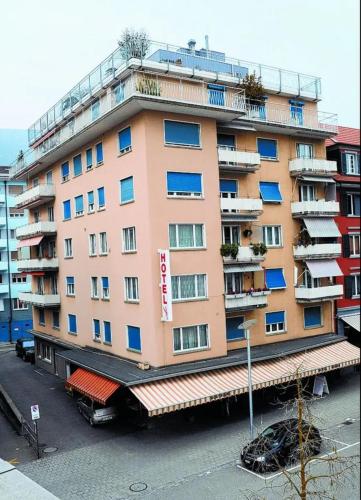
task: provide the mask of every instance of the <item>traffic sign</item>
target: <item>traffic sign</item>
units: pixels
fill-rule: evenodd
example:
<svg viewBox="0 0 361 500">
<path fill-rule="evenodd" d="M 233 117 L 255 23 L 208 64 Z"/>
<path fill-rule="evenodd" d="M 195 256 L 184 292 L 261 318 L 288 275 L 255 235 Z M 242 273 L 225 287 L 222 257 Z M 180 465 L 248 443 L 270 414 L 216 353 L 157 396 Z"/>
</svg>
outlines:
<svg viewBox="0 0 361 500">
<path fill-rule="evenodd" d="M 35 420 L 41 419 L 40 418 L 39 405 L 32 405 L 31 408 L 31 414 L 33 422 Z"/>
</svg>

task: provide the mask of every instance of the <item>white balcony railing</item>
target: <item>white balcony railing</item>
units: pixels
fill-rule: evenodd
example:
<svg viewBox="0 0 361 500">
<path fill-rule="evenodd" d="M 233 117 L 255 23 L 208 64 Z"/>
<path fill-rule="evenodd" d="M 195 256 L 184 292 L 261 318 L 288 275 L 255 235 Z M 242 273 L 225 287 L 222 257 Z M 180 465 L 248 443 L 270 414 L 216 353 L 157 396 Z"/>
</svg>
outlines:
<svg viewBox="0 0 361 500">
<path fill-rule="evenodd" d="M 21 239 L 31 237 L 37 235 L 56 234 L 57 231 L 56 222 L 52 221 L 41 221 L 39 222 L 25 225 L 20 227 L 16 229 L 16 238 Z"/>
<path fill-rule="evenodd" d="M 36 259 L 20 260 L 17 262 L 19 271 L 46 270 L 55 270 L 59 268 L 58 258 L 39 258 L 41 259 Z"/>
<path fill-rule="evenodd" d="M 20 292 L 19 295 L 19 300 L 30 304 L 42 307 L 52 307 L 60 305 L 60 295 L 58 294 L 55 295 L 51 294 L 38 294 L 30 292 Z"/>
<path fill-rule="evenodd" d="M 317 301 L 322 300 L 333 299 L 343 296 L 343 285 L 337 284 L 336 285 L 316 287 L 315 288 L 299 287 L 295 287 L 295 296 L 296 300 L 308 302 L 309 301 Z"/>
<path fill-rule="evenodd" d="M 48 201 L 55 197 L 55 188 L 53 184 L 40 184 L 25 191 L 16 197 L 16 204 L 17 208 L 34 207 L 40 204 Z"/>
<path fill-rule="evenodd" d="M 291 175 L 307 174 L 314 174 L 326 176 L 331 176 L 337 173 L 337 162 L 324 159 L 301 158 L 297 158 L 289 161 L 289 170 Z"/>
<path fill-rule="evenodd" d="M 330 201 L 321 200 L 317 201 L 309 201 L 291 202 L 291 211 L 293 216 L 317 215 L 324 216 L 329 216 L 338 215 L 340 208 L 339 203 L 335 201 Z"/>
<path fill-rule="evenodd" d="M 224 262 L 225 264 L 233 262 L 246 263 L 258 262 L 262 262 L 265 258 L 264 256 L 260 255 L 255 255 L 251 247 L 241 246 L 240 246 L 238 250 L 238 253 L 236 258 L 234 259 L 230 256 L 223 257 Z"/>
<path fill-rule="evenodd" d="M 236 213 L 253 212 L 258 214 L 262 212 L 263 208 L 263 204 L 261 199 L 243 198 L 221 198 L 221 211 L 235 211 Z"/>
<path fill-rule="evenodd" d="M 240 309 L 249 309 L 262 307 L 266 307 L 268 304 L 268 295 L 270 294 L 270 291 L 265 292 L 255 292 L 252 294 L 225 295 L 225 310 Z"/>
<path fill-rule="evenodd" d="M 256 152 L 236 150 L 235 149 L 219 146 L 218 149 L 218 160 L 220 168 L 227 168 L 227 170 L 242 171 L 254 171 L 260 167 L 260 154 Z"/>
<path fill-rule="evenodd" d="M 295 259 L 303 259 L 322 258 L 333 257 L 331 258 L 339 257 L 342 252 L 340 243 L 335 243 L 331 244 L 317 244 L 305 246 L 301 245 L 293 247 L 293 253 Z"/>
</svg>

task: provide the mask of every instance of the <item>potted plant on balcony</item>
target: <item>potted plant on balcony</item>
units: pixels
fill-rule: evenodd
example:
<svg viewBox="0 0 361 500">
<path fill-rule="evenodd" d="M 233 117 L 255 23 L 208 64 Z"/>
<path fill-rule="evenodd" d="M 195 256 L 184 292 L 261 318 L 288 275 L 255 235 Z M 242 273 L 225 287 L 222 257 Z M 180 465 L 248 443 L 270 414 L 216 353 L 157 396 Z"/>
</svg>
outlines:
<svg viewBox="0 0 361 500">
<path fill-rule="evenodd" d="M 238 252 L 238 244 L 233 243 L 231 244 L 222 244 L 220 251 L 222 257 L 231 257 L 233 260 L 237 258 Z"/>
<path fill-rule="evenodd" d="M 19 165 L 23 165 L 24 161 L 24 154 L 22 150 L 20 150 L 17 157 L 17 162 Z"/>
<path fill-rule="evenodd" d="M 252 230 L 248 228 L 244 230 L 243 233 L 242 233 L 245 238 L 249 238 L 252 234 Z"/>
<path fill-rule="evenodd" d="M 149 49 L 150 45 L 150 40 L 148 34 L 143 30 L 137 31 L 133 29 L 127 28 L 123 32 L 120 39 L 119 38 L 118 43 L 120 50 L 121 56 L 127 61 L 132 58 L 143 59 L 147 53 Z"/>
<path fill-rule="evenodd" d="M 154 96 L 160 96 L 161 94 L 160 87 L 157 81 L 149 78 L 143 77 L 137 81 L 136 87 L 136 91 L 142 94 Z"/>
<path fill-rule="evenodd" d="M 265 90 L 263 86 L 261 81 L 261 77 L 256 77 L 255 73 L 252 74 L 248 74 L 243 78 L 241 83 L 240 88 L 244 90 L 246 99 L 249 105 L 250 105 L 248 111 L 251 118 L 265 118 Z"/>
<path fill-rule="evenodd" d="M 262 256 L 266 254 L 268 250 L 266 246 L 263 242 L 258 242 L 260 243 L 251 243 L 251 245 L 250 245 L 255 256 L 261 255 Z"/>
</svg>

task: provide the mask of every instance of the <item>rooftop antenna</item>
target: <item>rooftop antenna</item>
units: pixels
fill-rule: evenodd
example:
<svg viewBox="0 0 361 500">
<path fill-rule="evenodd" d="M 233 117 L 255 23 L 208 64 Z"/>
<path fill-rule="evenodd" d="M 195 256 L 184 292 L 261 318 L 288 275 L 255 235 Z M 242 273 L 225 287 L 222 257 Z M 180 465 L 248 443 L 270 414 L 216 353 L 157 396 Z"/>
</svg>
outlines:
<svg viewBox="0 0 361 500">
<path fill-rule="evenodd" d="M 208 52 L 209 50 L 209 36 L 207 35 L 205 35 L 205 48 Z"/>
</svg>

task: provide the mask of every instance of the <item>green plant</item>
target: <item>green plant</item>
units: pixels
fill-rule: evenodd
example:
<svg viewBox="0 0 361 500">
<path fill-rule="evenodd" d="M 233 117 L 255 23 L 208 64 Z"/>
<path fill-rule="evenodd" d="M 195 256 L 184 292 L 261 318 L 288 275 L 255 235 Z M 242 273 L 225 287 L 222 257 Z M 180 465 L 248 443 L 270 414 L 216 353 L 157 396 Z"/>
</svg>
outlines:
<svg viewBox="0 0 361 500">
<path fill-rule="evenodd" d="M 24 154 L 22 150 L 20 150 L 17 157 L 17 161 L 20 162 L 24 159 Z"/>
<path fill-rule="evenodd" d="M 238 254 L 238 244 L 232 243 L 234 244 L 222 244 L 220 251 L 221 255 L 224 257 L 231 256 L 235 260 Z"/>
<path fill-rule="evenodd" d="M 258 242 L 260 243 L 251 243 L 251 245 L 250 245 L 255 256 L 261 255 L 262 256 L 266 254 L 268 250 L 266 246 L 263 242 Z"/>
<path fill-rule="evenodd" d="M 239 87 L 244 90 L 246 99 L 249 99 L 250 104 L 261 105 L 265 102 L 265 90 L 261 82 L 261 77 L 256 77 L 255 73 L 251 74 L 247 74 L 242 80 L 242 82 Z"/>
<path fill-rule="evenodd" d="M 121 55 L 125 60 L 129 60 L 130 58 L 134 58 L 143 59 L 147 53 L 149 49 L 150 45 L 150 40 L 148 34 L 143 30 L 137 31 L 133 29 L 127 28 L 122 32 L 121 38 L 117 41 L 119 46 Z"/>
<path fill-rule="evenodd" d="M 136 90 L 142 94 L 156 96 L 160 96 L 161 94 L 160 88 L 156 80 L 151 79 L 147 78 L 141 78 L 143 79 L 137 81 L 136 88 Z"/>
</svg>

